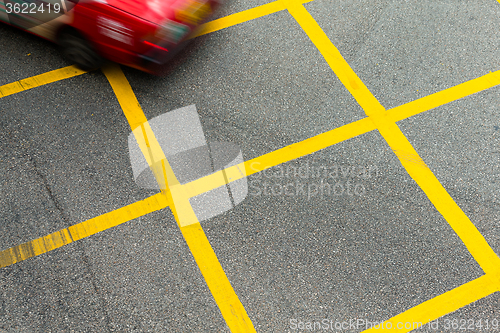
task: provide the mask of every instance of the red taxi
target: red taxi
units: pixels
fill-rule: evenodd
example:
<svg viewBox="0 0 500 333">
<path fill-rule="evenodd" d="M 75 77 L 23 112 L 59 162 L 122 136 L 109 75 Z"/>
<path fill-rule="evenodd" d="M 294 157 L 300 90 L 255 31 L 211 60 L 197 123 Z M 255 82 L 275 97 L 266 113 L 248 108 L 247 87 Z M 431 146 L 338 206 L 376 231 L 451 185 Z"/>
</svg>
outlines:
<svg viewBox="0 0 500 333">
<path fill-rule="evenodd" d="M 10 24 L 59 44 L 68 59 L 86 70 L 99 67 L 107 59 L 148 72 L 155 72 L 171 59 L 187 42 L 192 34 L 199 25 L 210 17 L 220 0 L 0 0 L 0 21 Z"/>
</svg>

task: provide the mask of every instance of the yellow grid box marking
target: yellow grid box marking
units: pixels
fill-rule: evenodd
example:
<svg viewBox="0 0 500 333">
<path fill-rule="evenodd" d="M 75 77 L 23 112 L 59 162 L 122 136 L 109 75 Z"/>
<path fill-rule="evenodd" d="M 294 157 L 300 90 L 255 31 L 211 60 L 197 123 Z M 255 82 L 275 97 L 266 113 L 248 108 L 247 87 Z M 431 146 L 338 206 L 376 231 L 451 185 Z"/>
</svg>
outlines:
<svg viewBox="0 0 500 333">
<path fill-rule="evenodd" d="M 328 49 L 323 55 L 340 80 L 363 108 L 369 117 L 275 151 L 225 170 L 229 176 L 228 183 L 242 177 L 241 169 L 245 168 L 248 175 L 282 163 L 314 152 L 377 128 L 388 142 L 391 141 L 398 149 L 391 146 L 403 165 L 413 177 L 420 178 L 422 174 L 415 167 L 426 170 L 432 174 L 434 184 L 423 184 L 431 189 L 431 195 L 445 191 L 398 128 L 395 122 L 500 84 L 500 71 L 495 72 L 403 105 L 387 111 L 378 102 L 345 61 L 313 18 L 301 5 L 312 0 L 294 2 L 287 0 L 280 0 L 239 13 L 205 24 L 196 36 L 205 34 L 282 10 L 286 8 L 303 28 L 320 51 Z M 459 218 L 460 222 L 454 222 L 456 232 L 463 235 L 467 240 L 466 245 L 479 259 L 481 265 L 487 274 L 479 278 L 421 304 L 387 321 L 393 323 L 404 322 L 425 314 L 430 317 L 424 320 L 430 321 L 486 296 L 500 289 L 498 258 L 474 226 L 446 192 L 447 197 L 453 202 L 453 212 L 444 212 Z M 93 224 L 88 221 L 97 221 L 99 217 L 90 220 L 30 242 L 42 248 L 42 243 L 46 251 L 34 250 L 25 244 L 0 252 L 0 263 L 17 258 L 24 260 L 23 256 L 37 255 L 106 229 L 105 223 Z M 73 66 L 64 68 L 19 81 L 0 87 L 0 98 L 46 84 L 85 73 Z M 210 190 L 221 181 L 208 176 L 185 185 L 188 191 L 188 197 L 196 195 L 195 185 L 200 185 L 203 189 Z M 162 203 L 155 206 L 161 209 L 167 206 L 171 194 L 168 190 L 147 199 L 162 197 Z M 201 269 L 204 256 L 198 258 L 194 257 Z M 198 224 L 192 224 L 189 228 L 195 230 Z M 407 141 L 399 145 L 401 136 Z M 133 129 L 138 122 L 131 121 Z M 199 225 L 199 229 L 203 233 L 202 238 L 207 238 Z M 485 249 L 487 254 L 477 253 Z M 176 217 L 175 207 L 171 207 Z M 437 205 L 444 205 L 437 200 Z M 100 216 L 114 213 L 121 209 Z M 132 207 L 136 203 L 123 208 Z M 144 207 L 139 205 L 133 209 Z M 448 210 L 445 202 L 444 209 Z M 472 237 L 468 234 L 472 230 Z M 147 209 L 142 214 L 147 214 Z M 84 230 L 80 235 L 79 230 Z"/>
</svg>

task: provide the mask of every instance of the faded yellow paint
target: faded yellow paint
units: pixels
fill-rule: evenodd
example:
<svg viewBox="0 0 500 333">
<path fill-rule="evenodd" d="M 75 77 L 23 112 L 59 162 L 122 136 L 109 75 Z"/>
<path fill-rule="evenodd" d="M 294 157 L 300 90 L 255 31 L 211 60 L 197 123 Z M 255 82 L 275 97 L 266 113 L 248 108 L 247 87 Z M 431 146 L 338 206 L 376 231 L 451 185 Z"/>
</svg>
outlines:
<svg viewBox="0 0 500 333">
<path fill-rule="evenodd" d="M 14 82 L 0 87 L 0 98 L 4 97 L 24 91 L 47 84 L 62 80 L 83 74 L 87 72 L 79 69 L 75 66 L 69 66 L 63 68 L 52 71 L 32 77 Z"/>
<path fill-rule="evenodd" d="M 53 250 L 81 239 L 95 234 L 152 212 L 163 209 L 167 207 L 167 200 L 163 195 L 157 194 L 148 198 L 99 216 L 50 234 L 5 250 L 0 252 L 0 269 L 13 264 Z"/>
</svg>

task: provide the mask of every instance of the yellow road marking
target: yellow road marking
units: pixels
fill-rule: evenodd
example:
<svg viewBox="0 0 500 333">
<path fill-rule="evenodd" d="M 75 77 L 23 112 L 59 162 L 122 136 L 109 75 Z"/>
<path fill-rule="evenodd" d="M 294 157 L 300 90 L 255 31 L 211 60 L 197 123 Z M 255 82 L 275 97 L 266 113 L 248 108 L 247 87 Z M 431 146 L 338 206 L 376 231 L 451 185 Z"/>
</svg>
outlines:
<svg viewBox="0 0 500 333">
<path fill-rule="evenodd" d="M 240 12 L 226 16 L 225 17 L 208 22 L 200 26 L 199 30 L 191 37 L 193 38 L 213 32 L 217 31 L 242 23 L 284 10 L 285 8 L 284 4 L 280 1 L 274 1 L 269 3 L 256 7 Z M 303 0 L 302 3 L 306 3 L 314 0 Z"/>
<path fill-rule="evenodd" d="M 226 323 L 232 332 L 255 332 L 253 325 L 238 297 L 234 291 L 194 213 L 184 192 L 183 186 L 179 184 L 162 151 L 152 131 L 148 132 L 150 127 L 144 114 L 126 77 L 117 65 L 102 69 L 113 89 L 120 104 L 124 109 L 124 113 L 145 156 L 158 181 L 165 181 L 165 191 L 161 193 L 169 200 L 170 206 L 188 246 L 217 304 Z M 161 170 L 157 175 L 154 170 L 160 158 Z M 134 130 L 141 125 L 141 130 Z M 153 149 L 150 147 L 158 147 Z"/>
<path fill-rule="evenodd" d="M 485 288 L 475 288 L 465 293 L 459 288 L 458 296 L 462 302 L 462 307 L 499 289 L 500 259 L 491 248 L 484 238 L 447 192 L 421 158 L 399 128 L 395 122 L 388 119 L 388 113 L 354 72 L 321 28 L 303 5 L 292 0 L 280 0 L 286 3 L 290 13 L 306 33 L 343 84 L 364 110 L 366 114 L 395 153 L 402 165 L 424 192 L 432 203 L 454 230 L 463 242 L 471 254 L 488 276 L 478 281 L 488 281 L 488 293 L 484 293 Z M 492 84 L 498 84 L 498 73 L 493 73 L 490 76 L 458 86 L 438 95 L 438 98 L 449 101 L 458 96 L 474 90 L 481 90 Z M 409 110 L 424 109 L 440 104 L 435 95 L 427 98 L 406 108 L 406 114 Z M 441 299 L 437 298 L 434 302 L 424 303 L 410 312 L 414 318 L 420 318 L 436 308 L 428 309 L 429 304 L 439 303 Z M 443 306 L 435 315 L 441 316 L 455 310 L 450 307 Z M 480 287 L 485 287 L 483 282 Z"/>
<path fill-rule="evenodd" d="M 500 70 L 493 72 L 457 85 L 444 90 L 391 109 L 387 111 L 389 121 L 396 122 L 406 118 L 408 118 L 420 113 L 440 106 L 495 86 L 500 85 Z"/>
<path fill-rule="evenodd" d="M 310 14 L 301 3 L 294 0 L 280 0 L 285 4 L 288 10 L 318 49 L 330 67 L 334 72 L 342 83 L 348 90 L 364 110 L 374 110 L 385 111 L 384 109 L 351 68 L 344 59 L 336 47 L 333 45 L 328 37 Z"/>
<path fill-rule="evenodd" d="M 478 278 L 440 295 L 418 305 L 386 321 L 380 326 L 365 330 L 363 333 L 374 332 L 386 329 L 398 332 L 409 332 L 413 330 L 418 331 L 417 327 L 422 326 L 478 300 L 498 291 L 498 284 L 491 280 L 488 275 L 484 275 Z M 403 324 L 411 324 L 412 326 L 405 329 Z M 442 329 L 445 323 L 441 322 L 438 327 Z"/>
<path fill-rule="evenodd" d="M 244 162 L 190 182 L 184 185 L 189 196 L 192 197 L 203 193 L 223 185 L 226 183 L 223 174 L 226 173 L 228 182 L 231 182 L 280 164 L 293 160 L 331 146 L 357 136 L 371 131 L 375 129 L 374 124 L 367 117 L 335 129 L 271 152 L 256 158 Z"/>
<path fill-rule="evenodd" d="M 291 2 L 283 0 L 284 5 L 279 4 L 279 1 L 252 9 L 243 14 L 239 13 L 205 24 L 203 31 L 197 36 L 218 30 L 275 12 L 283 9 L 285 5 L 291 14 L 302 18 L 302 23 L 312 24 L 306 32 L 313 41 L 312 35 L 318 36 L 317 41 L 322 40 L 321 44 L 327 47 L 319 50 L 327 50 L 323 55 L 332 69 L 337 69 L 336 73 L 346 87 L 353 95 L 360 105 L 367 107 L 369 111 L 374 111 L 372 107 L 379 108 L 375 113 L 376 117 L 384 124 L 384 116 L 388 122 L 395 122 L 485 89 L 499 84 L 498 72 L 492 73 L 466 83 L 400 106 L 386 112 L 377 101 L 372 104 L 374 98 L 371 94 L 366 94 L 366 87 L 343 59 L 337 49 L 329 47 L 330 41 L 321 29 L 303 7 Z M 372 130 L 378 121 L 368 122 L 365 119 L 352 123 L 335 130 L 324 133 L 312 138 L 246 162 L 240 167 L 245 167 L 250 174 L 266 168 L 313 152 Z M 62 72 L 73 67 L 68 67 L 0 87 L 0 98 L 9 95 L 62 79 L 82 74 L 85 72 Z M 425 170 L 425 164 L 415 152 L 395 149 L 395 152 L 403 165 L 418 165 Z M 63 244 L 68 237 L 68 233 L 63 230 L 59 236 L 53 236 L 55 240 L 49 240 L 48 244 L 58 245 Z M 430 302 L 455 291 L 451 291 L 416 307 L 430 308 Z M 240 174 L 238 168 L 233 167 L 231 181 Z M 327 134 L 336 137 L 328 144 L 327 140 L 323 141 Z M 203 183 L 207 191 L 213 188 L 204 184 L 208 181 L 204 178 Z M 477 279 L 463 286 L 479 284 Z M 203 180 L 198 180 L 189 184 L 192 188 L 197 181 L 201 184 Z M 29 248 L 20 250 L 19 253 L 30 252 Z M 303 155 L 299 155 L 299 149 L 303 149 Z M 278 161 L 271 160 L 275 157 L 279 157 Z M 291 153 L 286 149 L 297 150 Z M 206 241 L 206 235 L 193 237 L 203 237 Z M 195 228 L 197 225 L 192 225 L 188 228 Z M 477 296 L 481 292 L 473 293 Z M 197 193 L 195 190 L 188 193 Z M 200 225 L 199 231 L 203 232 Z M 498 273 L 493 268 L 492 272 Z M 468 304 L 473 300 L 458 307 Z M 489 282 L 488 287 L 493 284 Z M 494 279 L 498 279 L 497 274 Z M 470 286 L 471 290 L 476 290 Z"/>
<path fill-rule="evenodd" d="M 374 114 L 370 116 L 375 123 L 380 133 L 393 150 L 403 166 L 409 174 L 421 188 L 435 207 L 442 215 L 454 230 L 466 246 L 468 250 L 487 275 L 488 273 L 498 274 L 500 267 L 500 259 L 492 249 L 478 230 L 447 192 L 429 168 L 427 167 L 418 154 L 396 124 L 387 120 L 387 118 Z"/>
<path fill-rule="evenodd" d="M 374 124 L 365 118 L 285 147 L 245 162 L 244 165 L 237 165 L 212 175 L 207 176 L 191 182 L 185 185 L 190 198 L 226 184 L 220 181 L 223 171 L 236 175 L 230 178 L 229 182 L 242 178 L 240 170 L 245 167 L 247 175 L 269 168 L 312 153 L 371 131 L 375 129 Z M 400 121 L 448 103 L 468 96 L 495 86 L 500 85 L 500 71 L 496 71 L 433 94 L 391 109 L 386 112 L 388 120 L 394 122 Z M 132 120 L 131 125 L 134 129 L 144 123 L 144 118 Z M 130 103 L 123 103 L 122 108 L 127 113 Z M 0 87 L 0 93 L 8 86 L 13 84 Z M 129 117 L 134 117 L 133 112 Z"/>
<path fill-rule="evenodd" d="M 167 207 L 167 202 L 164 196 L 157 194 L 150 197 L 123 207 L 64 229 L 17 246 L 4 250 L 0 252 L 0 269 L 18 262 L 50 251 L 61 247 L 65 245 L 89 236 L 150 213 Z"/>
<path fill-rule="evenodd" d="M 222 313 L 231 332 L 256 332 L 254 327 L 243 306 L 237 297 L 211 246 L 200 224 L 196 223 L 181 228 L 181 231 L 203 275 L 212 294 Z"/>
<path fill-rule="evenodd" d="M 127 119 L 138 144 L 160 187 L 171 200 L 169 202 L 173 213 L 177 221 L 181 227 L 186 225 L 199 223 L 189 203 L 189 198 L 185 195 L 183 187 L 176 178 L 165 156 L 163 151 L 156 138 L 128 81 L 120 68 L 116 64 L 102 69 L 111 85 Z"/>
<path fill-rule="evenodd" d="M 374 124 L 368 117 L 293 144 L 237 165 L 193 181 L 185 185 L 189 197 L 196 196 L 233 181 L 263 170 L 292 160 L 318 151 L 376 129 Z M 500 70 L 457 85 L 386 111 L 384 109 L 384 114 L 390 122 L 397 122 L 440 106 L 490 88 L 500 85 Z M 359 89 L 364 86 L 366 96 L 366 87 L 348 65 L 339 59 L 340 52 L 331 44 L 324 53 L 331 56 L 336 55 L 337 59 L 330 64 L 335 68 L 338 63 L 341 68 L 339 74 L 346 73 L 350 76 L 348 82 Z M 224 172 L 228 173 L 228 182 L 224 181 L 222 176 Z M 380 104 L 375 99 L 375 105 L 380 108 Z M 369 106 L 369 100 L 363 104 Z M 359 93 L 358 98 L 364 98 Z M 331 53 L 332 45 L 335 50 Z M 315 30 L 312 34 L 318 34 Z M 421 165 L 426 165 L 422 161 Z"/>
<path fill-rule="evenodd" d="M 4 97 L 37 87 L 54 82 L 69 78 L 83 74 L 88 72 L 79 69 L 75 66 L 70 66 L 52 71 L 32 77 L 4 85 L 0 87 L 0 98 Z"/>
<path fill-rule="evenodd" d="M 209 191 L 227 183 L 220 181 L 225 170 L 229 175 L 229 182 L 242 178 L 244 174 L 241 170 L 246 168 L 246 176 L 312 153 L 357 136 L 374 130 L 375 126 L 367 117 L 357 121 L 282 148 L 248 161 L 241 165 L 241 164 L 191 182 L 185 185 L 189 198 Z M 405 119 L 445 104 L 493 87 L 500 84 L 500 71 L 496 71 L 436 93 L 388 110 L 387 115 L 388 120 L 395 122 Z M 133 117 L 137 115 L 128 111 L 131 104 L 127 102 L 121 105 L 124 112 L 128 112 L 132 127 L 135 128 L 144 123 L 146 117 L 133 120 Z M 0 87 L 0 91 L 5 91 L 7 87 L 13 84 Z M 121 90 L 121 85 L 116 88 Z M 24 81 L 30 81 L 30 79 L 25 79 Z"/>
</svg>

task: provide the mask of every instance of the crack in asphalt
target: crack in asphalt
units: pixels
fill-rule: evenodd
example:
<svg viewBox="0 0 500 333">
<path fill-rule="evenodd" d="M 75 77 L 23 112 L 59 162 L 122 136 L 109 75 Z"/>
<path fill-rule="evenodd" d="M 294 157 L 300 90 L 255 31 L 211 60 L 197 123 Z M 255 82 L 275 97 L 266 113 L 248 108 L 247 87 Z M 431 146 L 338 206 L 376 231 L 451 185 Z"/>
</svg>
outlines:
<svg viewBox="0 0 500 333">
<path fill-rule="evenodd" d="M 33 165 L 34 170 L 37 175 L 41 178 L 45 188 L 46 189 L 50 199 L 54 204 L 54 205 L 59 212 L 64 221 L 69 225 L 70 221 L 68 217 L 64 214 L 64 211 L 61 205 L 53 193 L 50 186 L 49 186 L 47 178 L 41 173 L 34 158 L 31 155 L 27 154 L 28 158 Z"/>
<path fill-rule="evenodd" d="M 78 243 L 74 246 L 78 246 L 82 257 L 82 260 L 87 267 L 89 271 L 91 281 L 93 290 L 101 301 L 101 308 L 105 315 L 105 322 L 109 332 L 113 331 L 111 327 L 111 322 L 106 302 L 97 284 L 97 279 L 91 263 L 85 251 L 81 242 L 75 242 Z M 52 191 L 52 190 L 45 175 L 40 171 L 38 166 L 35 160 L 31 154 L 27 154 L 28 159 L 33 165 L 34 170 L 37 175 L 41 178 L 45 188 L 46 189 L 50 199 L 54 204 L 54 205 L 59 212 L 62 218 L 68 226 L 71 225 L 70 220 L 66 215 L 62 206 Z"/>
</svg>

